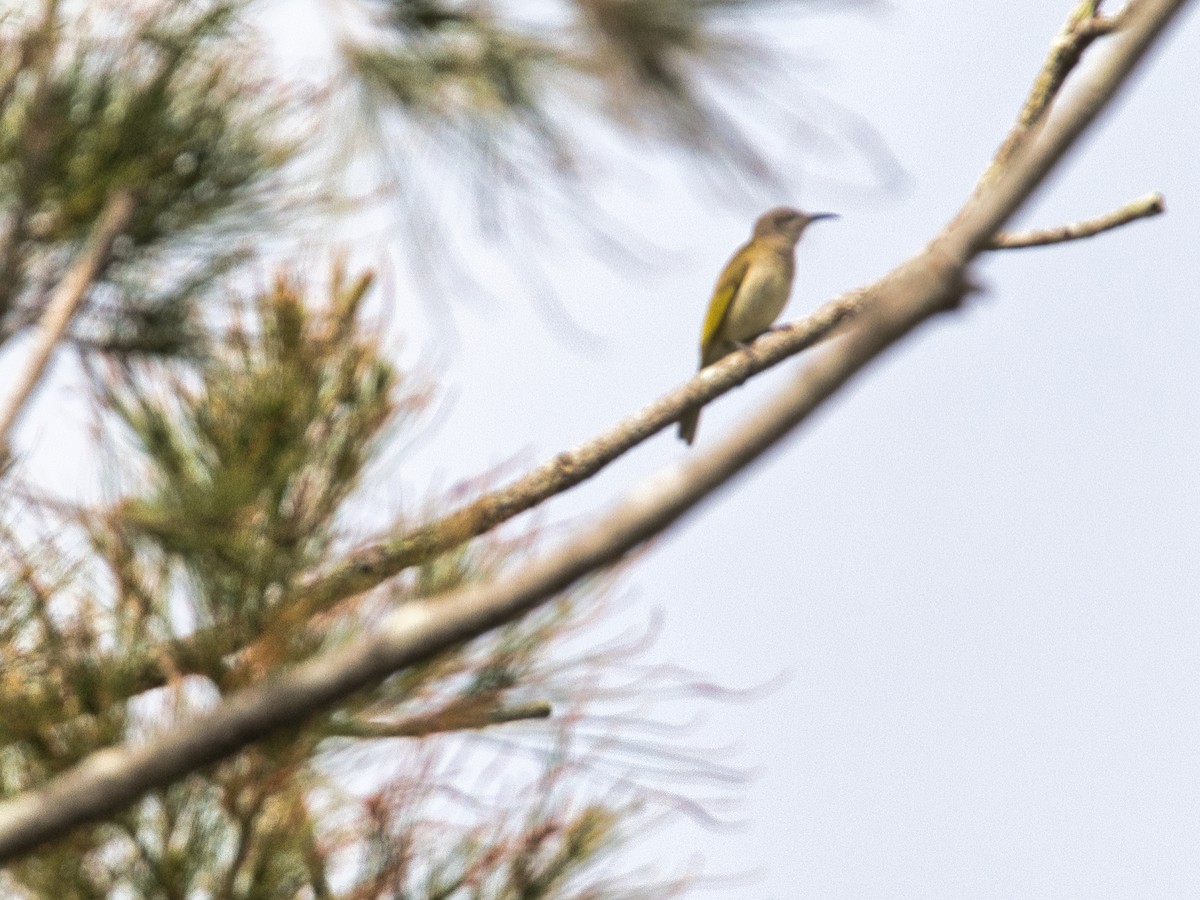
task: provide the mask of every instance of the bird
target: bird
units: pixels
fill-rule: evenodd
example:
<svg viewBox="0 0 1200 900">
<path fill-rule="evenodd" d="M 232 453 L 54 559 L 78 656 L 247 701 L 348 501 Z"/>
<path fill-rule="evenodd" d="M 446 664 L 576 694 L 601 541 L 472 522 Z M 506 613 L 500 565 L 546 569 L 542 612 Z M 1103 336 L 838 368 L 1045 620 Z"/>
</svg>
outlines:
<svg viewBox="0 0 1200 900">
<path fill-rule="evenodd" d="M 806 228 L 815 221 L 838 218 L 837 214 L 828 212 L 808 213 L 789 207 L 776 207 L 762 214 L 755 222 L 751 239 L 736 251 L 719 276 L 704 319 L 700 343 L 700 369 L 710 366 L 769 329 L 783 310 L 790 295 L 794 274 L 794 248 Z M 689 445 L 693 443 L 700 414 L 700 407 L 685 414 L 679 421 L 679 438 Z"/>
</svg>

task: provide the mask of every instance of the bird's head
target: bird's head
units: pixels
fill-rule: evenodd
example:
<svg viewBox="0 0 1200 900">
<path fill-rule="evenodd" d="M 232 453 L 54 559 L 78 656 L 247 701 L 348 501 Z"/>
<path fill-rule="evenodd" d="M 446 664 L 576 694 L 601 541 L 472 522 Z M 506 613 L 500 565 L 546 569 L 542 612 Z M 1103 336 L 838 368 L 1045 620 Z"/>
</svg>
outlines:
<svg viewBox="0 0 1200 900">
<path fill-rule="evenodd" d="M 837 214 L 824 212 L 818 213 L 806 213 L 790 207 L 778 207 L 768 211 L 758 218 L 754 227 L 753 238 L 780 236 L 795 244 L 807 226 L 817 220 L 838 218 Z"/>
</svg>

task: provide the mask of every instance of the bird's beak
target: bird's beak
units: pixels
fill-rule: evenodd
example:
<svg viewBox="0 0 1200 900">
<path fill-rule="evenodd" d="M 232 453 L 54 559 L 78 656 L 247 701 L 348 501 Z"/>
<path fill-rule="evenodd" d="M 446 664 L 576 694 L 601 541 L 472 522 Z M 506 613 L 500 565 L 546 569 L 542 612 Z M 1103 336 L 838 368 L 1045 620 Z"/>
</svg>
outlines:
<svg viewBox="0 0 1200 900">
<path fill-rule="evenodd" d="M 837 219 L 841 217 L 838 213 L 825 212 L 809 214 L 808 217 L 809 223 L 824 219 Z"/>
</svg>

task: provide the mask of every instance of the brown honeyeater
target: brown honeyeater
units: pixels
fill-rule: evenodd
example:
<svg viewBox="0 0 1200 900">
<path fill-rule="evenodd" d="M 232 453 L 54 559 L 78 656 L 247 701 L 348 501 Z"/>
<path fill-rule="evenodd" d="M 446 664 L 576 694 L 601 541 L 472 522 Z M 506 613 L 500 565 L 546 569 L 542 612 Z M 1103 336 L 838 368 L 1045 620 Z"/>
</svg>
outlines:
<svg viewBox="0 0 1200 900">
<path fill-rule="evenodd" d="M 706 313 L 700 343 L 700 369 L 711 365 L 770 328 L 788 302 L 794 275 L 794 248 L 807 226 L 816 220 L 838 218 L 834 213 L 805 213 L 789 207 L 778 207 L 765 213 L 756 220 L 751 240 L 737 250 L 720 274 Z M 699 407 L 684 415 L 679 424 L 679 437 L 689 444 L 693 443 L 700 413 Z"/>
</svg>

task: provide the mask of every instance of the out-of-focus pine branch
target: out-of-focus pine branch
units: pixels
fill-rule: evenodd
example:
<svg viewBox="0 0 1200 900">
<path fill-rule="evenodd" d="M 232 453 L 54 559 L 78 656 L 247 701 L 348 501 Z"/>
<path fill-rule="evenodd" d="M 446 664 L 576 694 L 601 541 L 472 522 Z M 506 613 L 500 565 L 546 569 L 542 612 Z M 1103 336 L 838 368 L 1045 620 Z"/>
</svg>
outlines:
<svg viewBox="0 0 1200 900">
<path fill-rule="evenodd" d="M 365 23 L 344 39 L 341 46 L 351 72 L 382 101 L 393 104 L 434 128 L 455 122 L 501 133 L 509 126 L 531 126 L 555 153 L 574 145 L 569 128 L 556 125 L 567 111 L 595 115 L 619 128 L 651 133 L 694 150 L 719 153 L 746 147 L 742 138 L 706 95 L 705 78 L 726 73 L 769 52 L 744 26 L 746 13 L 769 4 L 740 0 L 570 0 L 531 18 L 512 6 L 432 0 L 393 0 L 357 4 Z"/>
<path fill-rule="evenodd" d="M 255 208 L 263 209 L 261 189 L 293 150 L 271 133 L 277 113 L 265 75 L 243 61 L 252 49 L 237 42 L 239 3 L 212 2 L 105 9 L 112 21 L 92 20 L 83 12 L 69 19 L 48 3 L 46 18 L 24 21 L 15 13 L 0 28 L 0 45 L 16 62 L 1 85 L 0 124 L 0 340 L 21 331 L 39 317 L 51 287 L 90 230 L 108 197 L 127 190 L 137 197 L 137 206 L 97 302 L 106 304 L 116 332 L 104 349 L 169 355 L 189 345 L 197 330 L 187 321 L 199 273 L 219 274 L 235 249 L 229 241 Z M 168 296 L 179 305 L 174 315 L 154 314 Z M 155 287 L 143 293 L 146 266 L 156 270 Z M 165 274 L 163 268 L 189 274 L 180 280 Z M 93 316 L 92 332 L 102 328 Z"/>
</svg>

